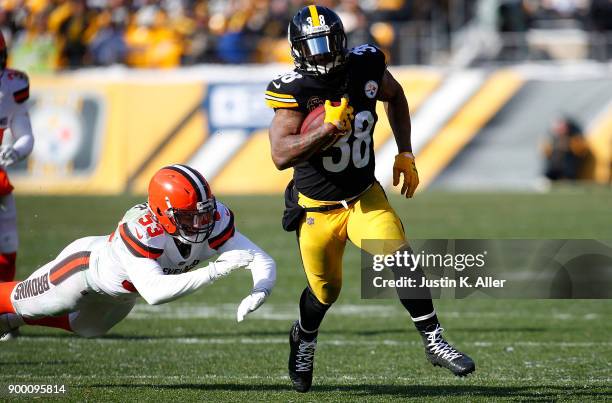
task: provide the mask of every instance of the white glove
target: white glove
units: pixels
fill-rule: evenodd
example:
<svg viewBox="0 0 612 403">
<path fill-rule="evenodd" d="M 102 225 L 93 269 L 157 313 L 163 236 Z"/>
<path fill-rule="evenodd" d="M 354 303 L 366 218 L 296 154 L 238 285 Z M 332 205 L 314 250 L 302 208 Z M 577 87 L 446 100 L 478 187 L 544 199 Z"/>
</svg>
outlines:
<svg viewBox="0 0 612 403">
<path fill-rule="evenodd" d="M 13 147 L 8 145 L 3 145 L 5 146 L 0 146 L 0 166 L 7 167 L 13 164 L 18 161 L 19 157 L 18 153 Z"/>
<path fill-rule="evenodd" d="M 250 264 L 254 257 L 252 252 L 245 250 L 232 250 L 227 252 L 222 253 L 214 262 L 209 264 L 210 275 L 212 280 L 214 280 L 227 275 L 233 271 L 241 268 L 246 267 Z"/>
<path fill-rule="evenodd" d="M 247 297 L 243 299 L 238 308 L 237 313 L 237 321 L 241 322 L 245 319 L 246 315 L 254 311 L 260 307 L 264 303 L 268 296 L 268 292 L 264 290 L 253 290 Z"/>
</svg>

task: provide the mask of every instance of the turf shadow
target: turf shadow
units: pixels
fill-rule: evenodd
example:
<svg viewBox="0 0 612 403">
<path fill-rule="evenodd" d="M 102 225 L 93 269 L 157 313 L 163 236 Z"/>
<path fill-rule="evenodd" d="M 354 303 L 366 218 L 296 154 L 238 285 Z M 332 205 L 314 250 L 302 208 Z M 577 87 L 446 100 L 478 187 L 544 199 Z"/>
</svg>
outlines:
<svg viewBox="0 0 612 403">
<path fill-rule="evenodd" d="M 50 338 L 65 339 L 77 337 L 79 337 L 80 336 L 76 336 L 72 333 L 70 333 L 63 331 L 58 331 L 57 333 L 55 332 L 46 334 L 38 333 L 34 334 L 30 334 L 26 333 L 19 336 L 19 339 L 23 340 L 28 339 L 35 339 L 39 338 L 46 339 Z"/>
<path fill-rule="evenodd" d="M 452 386 L 444 385 L 405 385 L 360 384 L 362 385 L 314 385 L 309 396 L 319 393 L 342 392 L 355 397 L 382 396 L 411 398 L 446 397 L 461 397 L 510 398 L 523 400 L 544 400 L 548 401 L 570 396 L 577 399 L 600 399 L 612 397 L 612 389 L 607 391 L 600 391 L 569 386 L 549 385 L 527 386 L 495 386 L 461 385 Z M 139 388 L 152 389 L 233 392 L 290 392 L 292 389 L 290 385 L 272 384 L 230 384 L 220 383 L 198 384 L 190 383 L 186 384 L 155 385 L 145 384 L 98 384 L 85 386 L 96 388 Z"/>
<path fill-rule="evenodd" d="M 411 398 L 418 397 L 426 398 L 433 397 L 484 397 L 493 399 L 507 397 L 520 400 L 553 400 L 566 397 L 570 394 L 575 398 L 592 399 L 612 396 L 612 391 L 604 392 L 585 389 L 579 389 L 574 386 L 542 385 L 534 386 L 492 386 L 470 385 L 457 385 L 453 386 L 445 385 L 384 385 L 376 384 L 374 385 L 327 385 L 313 386 L 313 391 L 324 392 L 340 391 L 360 396 L 376 395 Z"/>
</svg>

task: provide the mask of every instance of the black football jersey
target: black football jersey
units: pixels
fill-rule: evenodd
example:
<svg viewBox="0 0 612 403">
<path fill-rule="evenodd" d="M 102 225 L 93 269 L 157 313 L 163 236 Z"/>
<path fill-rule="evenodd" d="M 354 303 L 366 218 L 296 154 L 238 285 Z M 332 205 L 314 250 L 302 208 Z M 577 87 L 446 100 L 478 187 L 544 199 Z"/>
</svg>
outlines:
<svg viewBox="0 0 612 403">
<path fill-rule="evenodd" d="M 376 98 L 386 66 L 384 54 L 373 45 L 366 44 L 351 49 L 346 68 L 343 73 L 323 78 L 301 74 L 296 70 L 280 75 L 270 82 L 265 93 L 266 104 L 274 109 L 285 108 L 295 109 L 307 114 L 328 100 L 339 102 L 343 96 L 348 98 L 350 106 L 354 108 L 355 119 L 352 123 L 352 132 L 342 137 L 332 146 L 315 154 L 308 160 L 294 166 L 294 178 L 297 189 L 303 194 L 313 199 L 335 201 L 346 199 L 359 194 L 375 181 L 374 172 L 375 165 L 373 143 L 373 131 L 378 118 L 376 112 Z"/>
</svg>

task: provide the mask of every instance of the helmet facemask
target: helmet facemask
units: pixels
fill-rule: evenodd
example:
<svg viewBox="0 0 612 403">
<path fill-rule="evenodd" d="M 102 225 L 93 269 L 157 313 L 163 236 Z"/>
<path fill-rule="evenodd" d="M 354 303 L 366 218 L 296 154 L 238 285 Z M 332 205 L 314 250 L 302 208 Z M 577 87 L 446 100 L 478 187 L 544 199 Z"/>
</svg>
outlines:
<svg viewBox="0 0 612 403">
<path fill-rule="evenodd" d="M 171 235 L 176 236 L 183 241 L 189 243 L 201 243 L 210 237 L 215 225 L 215 221 L 216 203 L 214 197 L 201 202 L 196 202 L 196 209 L 189 210 L 187 209 L 179 209 L 172 207 L 169 198 L 165 197 L 168 208 L 164 213 L 177 230 Z"/>
<path fill-rule="evenodd" d="M 210 237 L 214 228 L 217 215 L 215 198 L 208 184 L 202 175 L 194 169 L 188 166 L 179 164 L 172 164 L 161 169 L 153 175 L 148 188 L 148 206 L 155 220 L 164 228 L 167 233 L 183 243 L 202 243 Z"/>
<path fill-rule="evenodd" d="M 296 42 L 292 47 L 292 54 L 294 58 L 296 66 L 300 69 L 315 75 L 321 75 L 328 74 L 343 66 L 346 60 L 346 36 L 339 33 L 333 33 L 326 35 L 303 39 Z"/>
</svg>

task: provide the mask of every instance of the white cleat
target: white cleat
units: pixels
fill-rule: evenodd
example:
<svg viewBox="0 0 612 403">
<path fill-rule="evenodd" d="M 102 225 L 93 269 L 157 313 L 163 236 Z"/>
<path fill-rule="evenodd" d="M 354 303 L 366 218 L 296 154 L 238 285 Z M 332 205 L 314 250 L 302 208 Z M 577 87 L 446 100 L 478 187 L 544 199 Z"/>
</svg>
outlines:
<svg viewBox="0 0 612 403">
<path fill-rule="evenodd" d="M 0 342 L 8 341 L 13 340 L 20 336 L 19 327 L 14 324 L 15 323 L 11 324 L 10 317 L 11 319 L 11 314 L 4 314 L 0 316 Z"/>
<path fill-rule="evenodd" d="M 9 331 L 1 335 L 0 336 L 0 342 L 4 342 L 11 341 L 19 337 L 20 337 L 20 333 L 19 328 L 15 328 L 15 329 Z"/>
</svg>

